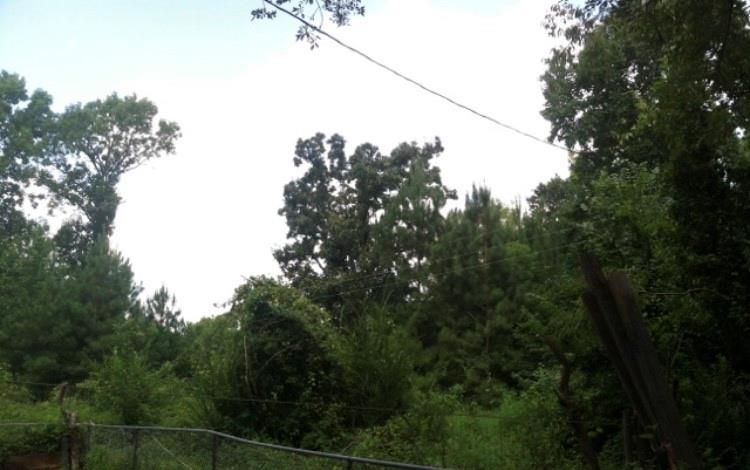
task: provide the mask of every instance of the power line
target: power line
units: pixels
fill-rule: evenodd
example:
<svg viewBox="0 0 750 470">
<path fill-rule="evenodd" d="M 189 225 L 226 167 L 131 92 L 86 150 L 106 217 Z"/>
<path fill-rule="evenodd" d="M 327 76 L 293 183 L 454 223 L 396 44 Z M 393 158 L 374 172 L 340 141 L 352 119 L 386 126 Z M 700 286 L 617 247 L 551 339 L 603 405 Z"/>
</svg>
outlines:
<svg viewBox="0 0 750 470">
<path fill-rule="evenodd" d="M 565 146 L 551 142 L 506 123 L 451 98 L 403 74 L 391 67 L 373 58 L 369 55 L 352 46 L 347 44 L 325 31 L 281 6 L 269 0 L 262 0 L 267 4 L 295 19 L 307 27 L 328 38 L 344 48 L 358 55 L 366 60 L 404 80 L 435 96 L 467 111 L 494 124 L 540 143 L 575 154 L 579 153 L 578 152 Z"/>
</svg>

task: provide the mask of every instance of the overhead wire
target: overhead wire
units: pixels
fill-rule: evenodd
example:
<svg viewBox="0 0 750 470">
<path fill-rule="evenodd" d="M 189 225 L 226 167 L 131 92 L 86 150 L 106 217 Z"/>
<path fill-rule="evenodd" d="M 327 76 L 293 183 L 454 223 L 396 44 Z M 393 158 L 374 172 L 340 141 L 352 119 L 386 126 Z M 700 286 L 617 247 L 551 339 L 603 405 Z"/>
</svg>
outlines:
<svg viewBox="0 0 750 470">
<path fill-rule="evenodd" d="M 452 104 L 496 125 L 537 142 L 574 154 L 580 153 L 566 146 L 557 144 L 520 129 L 514 126 L 501 121 L 468 105 L 462 103 L 414 79 L 409 77 L 404 74 L 354 47 L 349 45 L 321 28 L 313 24 L 289 10 L 269 0 L 263 0 L 263 2 L 291 17 L 311 29 L 371 63 L 410 83 L 426 92 Z"/>
<path fill-rule="evenodd" d="M 479 111 L 429 87 L 416 80 L 411 78 L 356 48 L 347 44 L 334 36 L 291 11 L 269 0 L 263 0 L 264 3 L 300 22 L 307 27 L 335 42 L 340 46 L 358 55 L 366 60 L 408 82 L 433 95 L 506 129 L 541 143 L 572 153 L 577 153 L 574 149 L 559 145 L 536 136 Z M 326 284 L 327 287 L 353 282 L 357 282 L 363 279 L 383 277 L 391 273 L 374 273 L 355 278 L 342 279 L 336 282 Z M 457 255 L 453 255 L 443 260 L 452 259 Z M 328 297 L 341 294 L 341 293 L 326 295 Z M 403 278 L 397 282 L 403 282 Z"/>
</svg>

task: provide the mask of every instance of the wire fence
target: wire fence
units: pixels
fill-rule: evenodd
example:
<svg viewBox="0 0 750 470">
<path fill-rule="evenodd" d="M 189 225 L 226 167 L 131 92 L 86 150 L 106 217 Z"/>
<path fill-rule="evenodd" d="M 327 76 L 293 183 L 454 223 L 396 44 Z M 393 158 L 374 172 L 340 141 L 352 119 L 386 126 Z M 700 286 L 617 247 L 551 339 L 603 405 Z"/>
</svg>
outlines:
<svg viewBox="0 0 750 470">
<path fill-rule="evenodd" d="M 59 456 L 60 465 L 64 468 L 127 470 L 162 470 L 209 469 L 236 470 L 287 469 L 315 470 L 332 469 L 361 470 L 390 468 L 419 470 L 436 469 L 435 467 L 388 461 L 303 449 L 255 441 L 211 430 L 196 428 L 177 428 L 153 426 L 134 426 L 79 423 L 74 432 L 60 432 L 55 435 L 60 444 L 55 451 Z M 1 423 L 4 428 L 16 427 L 21 432 L 49 425 L 42 423 Z"/>
</svg>

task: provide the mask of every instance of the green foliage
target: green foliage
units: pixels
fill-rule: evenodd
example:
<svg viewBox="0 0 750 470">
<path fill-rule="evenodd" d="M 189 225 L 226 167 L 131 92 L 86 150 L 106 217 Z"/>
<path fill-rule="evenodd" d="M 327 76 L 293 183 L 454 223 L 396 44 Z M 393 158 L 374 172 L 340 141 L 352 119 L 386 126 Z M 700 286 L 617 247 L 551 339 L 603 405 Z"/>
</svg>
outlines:
<svg viewBox="0 0 750 470">
<path fill-rule="evenodd" d="M 547 468 L 580 469 L 576 452 L 572 449 L 571 432 L 554 393 L 556 374 L 549 370 L 539 370 L 523 392 L 505 391 L 501 393 L 500 405 L 490 410 L 461 405 L 459 388 L 446 392 L 417 392 L 412 408 L 402 416 L 395 416 L 385 424 L 363 431 L 358 438 L 354 453 L 360 455 L 455 468 L 487 469 L 506 468 L 530 469 Z"/>
<path fill-rule="evenodd" d="M 153 128 L 157 109 L 150 101 L 133 97 L 120 98 L 116 95 L 84 105 L 73 105 L 60 115 L 50 111 L 51 97 L 42 91 L 27 95 L 24 81 L 16 75 L 2 72 L 0 76 L 0 287 L 0 361 L 7 363 L 13 376 L 35 381 L 58 383 L 83 379 L 93 363 L 102 359 L 111 347 L 110 335 L 134 307 L 139 288 L 135 285 L 129 262 L 109 248 L 108 239 L 119 199 L 115 188 L 122 174 L 161 154 L 172 153 L 179 130 L 175 123 L 161 121 Z M 51 240 L 44 224 L 27 220 L 22 212 L 24 202 L 36 203 L 46 187 L 51 209 L 64 202 L 80 210 L 87 220 L 72 219 L 65 222 Z"/>
<path fill-rule="evenodd" d="M 429 391 L 416 393 L 411 408 L 405 413 L 396 415 L 385 424 L 367 429 L 358 436 L 354 452 L 357 455 L 424 464 L 447 466 L 449 430 L 448 415 L 459 407 L 458 388 L 448 393 Z"/>
<path fill-rule="evenodd" d="M 56 127 L 57 153 L 53 161 L 56 172 L 46 172 L 42 181 L 50 188 L 58 202 L 64 202 L 81 211 L 87 221 L 83 227 L 91 240 L 111 234 L 114 219 L 120 199 L 115 189 L 122 175 L 151 159 L 174 152 L 176 139 L 180 136 L 179 128 L 176 123 L 163 120 L 154 123 L 158 109 L 151 101 L 133 95 L 122 98 L 115 93 L 102 100 L 97 100 L 84 105 L 78 104 L 70 106 L 60 116 Z"/>
<path fill-rule="evenodd" d="M 59 306 L 64 300 L 63 273 L 55 264 L 51 255 L 52 246 L 41 228 L 35 228 L 23 235 L 5 238 L 0 245 L 0 342 L 0 361 L 8 365 L 10 375 L 21 375 L 38 380 L 49 377 L 48 373 L 59 366 L 53 354 L 45 350 L 40 343 L 46 338 L 56 335 L 56 327 L 60 327 Z"/>
<path fill-rule="evenodd" d="M 51 141 L 50 131 L 53 121 L 53 114 L 50 109 L 52 98 L 42 90 L 38 90 L 29 95 L 23 78 L 3 70 L 0 74 L 0 233 L 10 235 L 23 229 L 27 222 L 22 212 L 22 204 L 28 200 L 33 203 L 37 200 L 38 194 L 28 194 L 27 187 L 33 182 L 49 153 Z"/>
<path fill-rule="evenodd" d="M 364 301 L 400 303 L 419 290 L 419 285 L 410 281 L 413 276 L 420 274 L 432 241 L 440 231 L 442 218 L 440 211 L 454 194 L 443 185 L 439 170 L 431 163 L 443 150 L 440 141 L 420 147 L 415 144 L 403 144 L 395 148 L 390 155 L 384 155 L 372 144 L 361 144 L 350 157 L 346 156 L 344 138 L 335 134 L 327 140 L 322 133 L 312 138 L 298 141 L 294 159 L 295 166 L 304 166 L 304 175 L 284 187 L 284 206 L 279 212 L 287 219 L 289 243 L 274 254 L 286 277 L 316 300 L 327 307 L 339 325 L 349 324 L 359 316 Z"/>
<path fill-rule="evenodd" d="M 118 253 L 112 253 L 105 244 L 99 243 L 89 250 L 79 266 L 67 267 L 59 263 L 52 245 L 40 227 L 25 234 L 8 239 L 0 247 L 0 278 L 5 279 L 0 286 L 0 305 L 2 309 L 0 320 L 0 338 L 5 346 L 0 351 L 0 359 L 8 364 L 12 374 L 34 381 L 58 383 L 84 378 L 91 362 L 100 359 L 106 351 L 105 338 L 112 333 L 115 323 L 122 320 L 133 302 L 137 293 L 129 264 Z"/>
<path fill-rule="evenodd" d="M 0 461 L 14 455 L 20 455 L 42 453 L 55 453 L 59 451 L 63 428 L 62 424 L 52 421 L 52 424 L 46 425 L 8 426 L 0 426 Z M 40 418 L 50 418 L 55 414 L 47 410 L 40 411 L 38 405 L 29 416 Z M 7 402 L 0 401 L 1 406 L 18 406 Z M 4 420 L 11 417 L 4 414 Z"/>
<path fill-rule="evenodd" d="M 106 358 L 101 365 L 94 369 L 90 379 L 81 385 L 82 389 L 90 391 L 93 402 L 99 409 L 112 413 L 118 423 L 137 425 L 141 425 L 158 423 L 168 403 L 176 398 L 172 393 L 178 388 L 169 366 L 155 371 L 149 368 L 145 360 L 136 353 L 115 351 L 113 355 Z"/>
<path fill-rule="evenodd" d="M 749 446 L 745 428 L 748 400 L 746 377 L 750 369 L 747 314 L 750 303 L 746 287 L 750 281 L 750 260 L 746 249 L 750 199 L 747 165 L 748 94 L 744 92 L 750 67 L 750 16 L 743 2 L 593 1 L 580 4 L 564 1 L 554 8 L 547 24 L 551 32 L 563 34 L 566 41 L 553 51 L 544 77 L 546 105 L 543 113 L 552 123 L 552 136 L 582 150 L 573 162 L 569 202 L 560 212 L 563 218 L 575 221 L 578 232 L 597 239 L 591 243 L 607 264 L 625 269 L 644 291 L 655 293 L 644 297 L 644 313 L 675 388 L 692 435 L 724 465 L 746 466 Z M 722 413 L 704 400 L 709 388 L 718 383 L 726 385 L 728 393 L 721 395 Z M 694 409 L 711 410 L 694 421 Z"/>
<path fill-rule="evenodd" d="M 332 356 L 334 344 L 330 320 L 326 312 L 306 299 L 297 291 L 266 278 L 252 278 L 236 290 L 229 314 L 199 323 L 194 333 L 188 333 L 188 338 L 196 334 L 192 357 L 194 381 L 209 421 L 233 432 L 245 435 L 266 436 L 278 441 L 297 444 L 316 441 L 315 433 L 325 432 L 319 424 L 339 392 L 340 368 Z M 305 406 L 293 406 L 303 402 Z"/>
<path fill-rule="evenodd" d="M 176 299 L 174 295 L 170 295 L 166 287 L 162 286 L 147 300 L 144 311 L 144 315 L 147 320 L 154 322 L 160 326 L 165 331 L 178 334 L 184 332 L 185 327 L 185 323 L 181 316 L 181 312 L 176 306 Z"/>
<path fill-rule="evenodd" d="M 79 380 L 85 377 L 89 367 L 110 352 L 109 337 L 114 332 L 116 325 L 124 320 L 128 311 L 133 308 L 139 288 L 134 285 L 133 275 L 129 262 L 118 253 L 111 251 L 105 241 L 98 241 L 85 255 L 80 265 L 70 270 L 65 280 L 66 302 L 60 306 L 62 311 L 60 315 L 65 321 L 57 332 L 64 347 L 56 346 L 61 366 L 59 380 Z"/>
<path fill-rule="evenodd" d="M 13 455 L 59 452 L 61 439 L 65 431 L 62 419 L 62 412 L 59 402 L 60 388 L 46 389 L 48 394 L 32 394 L 29 390 L 20 385 L 0 383 L 0 423 L 4 423 L 0 428 L 0 461 Z M 110 422 L 112 417 L 107 413 L 100 413 L 89 404 L 74 397 L 66 399 L 65 408 L 75 410 L 80 421 Z M 5 380 L 9 377 L 4 370 L 0 370 L 0 379 Z M 42 395 L 43 401 L 33 401 L 33 395 Z M 15 426 L 11 423 L 35 423 L 30 425 Z"/>
<path fill-rule="evenodd" d="M 508 391 L 503 393 L 500 407 L 491 411 L 484 411 L 478 416 L 469 410 L 463 415 L 449 417 L 449 467 L 480 469 L 511 468 L 520 469 L 537 469 L 541 468 L 570 469 L 581 468 L 570 438 L 571 432 L 553 391 L 556 377 L 553 372 L 541 369 L 523 392 Z"/>
<path fill-rule="evenodd" d="M 419 353 L 419 345 L 407 332 L 388 319 L 387 312 L 372 307 L 367 314 L 357 321 L 348 334 L 344 334 L 339 340 L 339 345 L 336 357 L 343 367 L 344 376 L 342 385 L 345 391 L 343 398 L 352 409 L 346 411 L 356 426 L 368 426 L 382 423 L 394 414 L 394 410 L 402 410 L 407 407 L 411 398 L 412 381 L 416 359 Z"/>
<path fill-rule="evenodd" d="M 188 367 L 184 356 L 186 344 L 185 335 L 186 325 L 176 304 L 176 298 L 170 295 L 165 287 L 161 287 L 147 300 L 144 307 L 137 300 L 128 310 L 128 316 L 122 320 L 115 323 L 113 333 L 104 341 L 108 350 L 114 349 L 136 351 L 153 368 L 157 368 L 167 363 L 173 365 L 177 374 L 183 376 L 187 374 Z"/>
<path fill-rule="evenodd" d="M 492 385 L 496 380 L 515 386 L 518 377 L 532 368 L 531 357 L 524 357 L 525 339 L 520 335 L 519 327 L 525 312 L 525 300 L 523 294 L 533 280 L 535 255 L 525 243 L 519 242 L 520 223 L 515 212 L 492 199 L 489 190 L 476 187 L 467 199 L 463 210 L 454 210 L 446 218 L 444 231 L 432 246 L 429 262 L 429 280 L 423 306 L 412 320 L 415 329 L 431 356 L 430 363 L 442 386 L 461 384 L 469 395 L 487 404 L 496 399 Z"/>
</svg>

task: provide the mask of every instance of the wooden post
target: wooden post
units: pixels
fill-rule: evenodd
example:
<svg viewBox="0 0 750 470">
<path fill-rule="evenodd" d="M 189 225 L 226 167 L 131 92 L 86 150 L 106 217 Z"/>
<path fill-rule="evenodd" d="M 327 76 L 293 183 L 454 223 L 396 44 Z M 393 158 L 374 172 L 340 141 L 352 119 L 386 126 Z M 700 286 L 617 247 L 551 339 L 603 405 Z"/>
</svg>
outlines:
<svg viewBox="0 0 750 470">
<path fill-rule="evenodd" d="M 61 437 L 61 459 L 63 466 L 64 470 L 70 470 L 70 465 L 69 436 L 66 434 Z M 5 468 L 4 467 L 0 467 L 1 468 Z"/>
<path fill-rule="evenodd" d="M 212 470 L 218 470 L 218 454 L 220 441 L 219 440 L 219 436 L 212 434 Z"/>
<path fill-rule="evenodd" d="M 70 459 L 70 470 L 79 470 L 81 467 L 81 431 L 78 427 L 76 412 L 68 412 L 68 455 Z"/>
<path fill-rule="evenodd" d="M 682 464 L 689 469 L 701 469 L 702 464 L 681 422 L 676 404 L 671 394 L 665 372 L 658 359 L 657 353 L 642 317 L 633 291 L 626 276 L 621 273 L 613 273 L 607 278 L 593 255 L 583 253 L 580 257 L 581 267 L 588 287 L 583 296 L 584 303 L 606 352 L 643 428 L 656 431 L 652 443 L 652 447 L 665 454 L 671 466 L 675 468 Z"/>
<path fill-rule="evenodd" d="M 138 469 L 139 464 L 138 459 L 138 455 L 140 440 L 140 429 L 133 429 L 132 432 L 133 445 L 132 466 L 134 470 Z"/>
<path fill-rule="evenodd" d="M 83 452 L 85 456 L 86 452 L 90 452 L 92 448 L 94 428 L 90 423 L 87 427 L 86 441 L 86 445 Z"/>
</svg>

